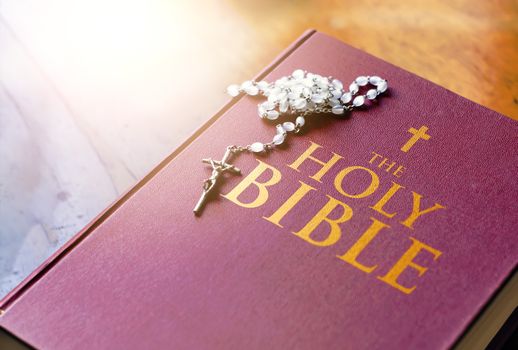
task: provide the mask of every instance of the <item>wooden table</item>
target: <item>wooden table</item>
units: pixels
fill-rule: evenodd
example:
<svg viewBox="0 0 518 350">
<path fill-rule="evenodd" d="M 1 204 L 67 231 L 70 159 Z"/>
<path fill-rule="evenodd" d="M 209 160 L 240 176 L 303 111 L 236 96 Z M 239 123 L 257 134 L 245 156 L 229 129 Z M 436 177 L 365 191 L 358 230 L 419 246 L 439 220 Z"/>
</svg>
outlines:
<svg viewBox="0 0 518 350">
<path fill-rule="evenodd" d="M 195 3 L 151 0 L 2 0 L 0 6 L 0 294 L 4 294 L 111 202 L 143 176 L 228 99 L 222 92 L 228 84 L 245 80 L 255 74 L 307 28 L 315 28 L 428 79 L 485 106 L 518 120 L 518 38 L 517 3 L 512 1 L 424 1 L 413 4 L 409 1 L 295 1 L 283 3 L 278 1 L 200 1 Z M 192 106 L 191 113 L 179 115 L 174 111 L 181 103 Z"/>
</svg>

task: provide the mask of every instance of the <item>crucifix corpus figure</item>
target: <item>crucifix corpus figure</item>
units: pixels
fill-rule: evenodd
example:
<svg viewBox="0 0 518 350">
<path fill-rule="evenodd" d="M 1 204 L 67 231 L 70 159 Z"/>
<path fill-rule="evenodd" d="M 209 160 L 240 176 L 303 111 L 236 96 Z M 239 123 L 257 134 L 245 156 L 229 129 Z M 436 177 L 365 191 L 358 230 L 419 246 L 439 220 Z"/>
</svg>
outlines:
<svg viewBox="0 0 518 350">
<path fill-rule="evenodd" d="M 212 172 L 211 176 L 204 181 L 203 186 L 203 192 L 199 200 L 193 210 L 195 215 L 200 215 L 206 202 L 209 195 L 214 189 L 219 178 L 223 173 L 228 172 L 235 174 L 240 175 L 241 173 L 240 169 L 231 164 L 227 163 L 234 152 L 234 147 L 228 146 L 226 151 L 221 161 L 216 161 L 211 158 L 203 159 L 202 162 L 206 164 L 210 164 L 212 168 Z"/>
</svg>

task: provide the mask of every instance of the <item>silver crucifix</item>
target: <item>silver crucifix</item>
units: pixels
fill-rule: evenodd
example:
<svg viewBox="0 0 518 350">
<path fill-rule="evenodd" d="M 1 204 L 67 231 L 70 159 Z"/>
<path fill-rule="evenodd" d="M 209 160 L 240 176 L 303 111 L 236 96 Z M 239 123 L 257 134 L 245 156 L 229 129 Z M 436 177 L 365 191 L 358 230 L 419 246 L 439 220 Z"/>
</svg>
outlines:
<svg viewBox="0 0 518 350">
<path fill-rule="evenodd" d="M 229 172 L 235 174 L 241 174 L 240 169 L 231 164 L 227 163 L 234 152 L 234 146 L 228 146 L 226 151 L 221 161 L 216 161 L 211 158 L 203 159 L 202 162 L 206 164 L 210 164 L 212 168 L 212 172 L 211 176 L 204 181 L 203 186 L 203 192 L 199 200 L 193 210 L 195 215 L 200 215 L 204 205 L 209 195 L 213 190 L 220 176 L 225 172 Z"/>
</svg>

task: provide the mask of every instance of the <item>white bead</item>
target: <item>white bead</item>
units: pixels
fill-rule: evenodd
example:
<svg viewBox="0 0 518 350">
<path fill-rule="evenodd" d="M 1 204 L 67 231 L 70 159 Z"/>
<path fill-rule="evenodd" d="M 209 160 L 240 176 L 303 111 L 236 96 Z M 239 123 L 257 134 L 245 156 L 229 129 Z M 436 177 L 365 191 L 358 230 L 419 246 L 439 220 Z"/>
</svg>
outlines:
<svg viewBox="0 0 518 350">
<path fill-rule="evenodd" d="M 286 83 L 285 88 L 293 89 L 294 88 L 298 88 L 302 89 L 303 86 L 302 81 L 304 80 L 300 79 L 292 79 Z"/>
<path fill-rule="evenodd" d="M 276 134 L 273 138 L 272 142 L 276 145 L 280 145 L 281 144 L 285 141 L 286 135 L 287 134 Z"/>
<path fill-rule="evenodd" d="M 282 125 L 284 130 L 287 130 L 285 131 L 290 132 L 294 130 L 295 128 L 295 124 L 292 122 L 284 122 Z"/>
<path fill-rule="evenodd" d="M 274 87 L 269 90 L 269 94 L 273 94 L 276 95 L 281 93 L 282 91 L 283 90 L 279 87 L 276 86 Z"/>
<path fill-rule="evenodd" d="M 362 95 L 355 97 L 355 99 L 354 99 L 352 104 L 357 107 L 358 107 L 364 104 L 365 100 L 364 96 Z"/>
<path fill-rule="evenodd" d="M 297 116 L 295 123 L 297 127 L 301 127 L 304 126 L 305 122 L 305 118 L 303 116 L 299 116 L 298 118 Z"/>
<path fill-rule="evenodd" d="M 360 86 L 365 86 L 368 82 L 368 78 L 365 76 L 360 76 L 356 78 L 355 82 Z"/>
<path fill-rule="evenodd" d="M 267 112 L 267 118 L 270 120 L 274 120 L 278 118 L 279 116 L 279 112 L 275 110 L 272 110 Z"/>
<path fill-rule="evenodd" d="M 241 84 L 241 88 L 242 90 L 246 90 L 249 87 L 254 85 L 252 81 L 248 80 L 249 81 L 246 81 Z"/>
<path fill-rule="evenodd" d="M 328 102 L 329 106 L 333 107 L 339 105 L 340 105 L 340 101 L 338 99 L 330 98 Z"/>
<path fill-rule="evenodd" d="M 356 94 L 359 90 L 359 86 L 354 82 L 349 86 L 349 90 L 353 95 Z"/>
<path fill-rule="evenodd" d="M 335 78 L 332 82 L 332 84 L 336 90 L 342 90 L 343 88 L 343 84 L 340 80 L 336 79 Z"/>
<path fill-rule="evenodd" d="M 310 97 L 312 93 L 311 89 L 310 89 L 306 87 L 305 86 L 302 90 L 302 93 L 303 97 L 308 98 Z"/>
<path fill-rule="evenodd" d="M 300 94 L 299 94 L 295 92 L 291 92 L 287 94 L 287 97 L 291 100 L 295 100 L 300 98 Z"/>
<path fill-rule="evenodd" d="M 230 96 L 235 97 L 239 95 L 240 91 L 240 87 L 238 85 L 234 84 L 228 86 L 226 91 Z"/>
<path fill-rule="evenodd" d="M 377 85 L 382 79 L 378 76 L 372 76 L 370 77 L 369 78 L 369 83 L 373 85 Z"/>
<path fill-rule="evenodd" d="M 316 86 L 323 88 L 327 88 L 327 87 L 329 83 L 328 79 L 316 74 L 313 76 L 313 80 Z"/>
<path fill-rule="evenodd" d="M 308 74 L 307 76 L 312 78 L 315 83 L 317 83 L 321 81 L 322 80 L 322 76 L 317 74 Z"/>
<path fill-rule="evenodd" d="M 266 101 L 259 105 L 267 111 L 271 110 L 275 108 L 275 104 L 268 101 Z"/>
<path fill-rule="evenodd" d="M 264 118 L 267 116 L 267 111 L 261 106 L 263 105 L 258 105 L 258 113 L 259 117 Z"/>
<path fill-rule="evenodd" d="M 379 82 L 377 86 L 377 91 L 379 91 L 381 93 L 385 92 L 387 90 L 388 86 L 387 82 L 384 80 L 383 80 Z"/>
<path fill-rule="evenodd" d="M 367 91 L 366 96 L 369 100 L 372 100 L 376 98 L 377 94 L 377 93 L 376 89 L 371 89 Z"/>
<path fill-rule="evenodd" d="M 306 76 L 302 82 L 304 86 L 309 87 L 307 88 L 312 88 L 314 86 L 314 82 L 311 77 Z"/>
<path fill-rule="evenodd" d="M 289 105 L 288 99 L 285 99 L 279 102 L 279 110 L 282 114 L 283 113 L 287 112 Z"/>
<path fill-rule="evenodd" d="M 295 70 L 292 74 L 293 78 L 297 79 L 301 79 L 304 78 L 304 71 L 302 69 L 299 69 Z"/>
<path fill-rule="evenodd" d="M 300 95 L 301 94 L 302 94 L 304 87 L 302 84 L 295 84 L 297 85 L 293 85 L 290 89 L 291 91 L 296 93 Z"/>
<path fill-rule="evenodd" d="M 320 80 L 317 84 L 317 87 L 321 89 L 322 91 L 326 91 L 329 90 L 329 86 L 328 84 L 321 81 Z"/>
<path fill-rule="evenodd" d="M 352 94 L 349 92 L 347 92 L 342 95 L 341 100 L 343 103 L 347 103 L 351 101 L 352 97 Z"/>
<path fill-rule="evenodd" d="M 343 114 L 344 112 L 344 110 L 343 106 L 339 105 L 332 107 L 332 113 L 338 115 Z"/>
<path fill-rule="evenodd" d="M 308 102 L 304 99 L 298 99 L 294 101 L 292 105 L 295 109 L 304 109 L 306 107 L 307 103 Z"/>
<path fill-rule="evenodd" d="M 277 124 L 276 127 L 276 132 L 279 134 L 286 134 L 286 132 L 283 127 L 282 124 Z"/>
<path fill-rule="evenodd" d="M 244 89 L 245 93 L 249 95 L 254 96 L 258 94 L 259 93 L 259 89 L 256 86 L 252 85 Z"/>
<path fill-rule="evenodd" d="M 269 83 L 265 81 L 261 81 L 256 84 L 256 85 L 261 91 L 265 91 L 269 87 Z"/>
<path fill-rule="evenodd" d="M 321 94 L 315 94 L 311 97 L 311 101 L 317 104 L 321 103 L 323 102 L 325 97 Z"/>
<path fill-rule="evenodd" d="M 279 99 L 279 94 L 277 94 L 271 93 L 268 97 L 268 102 L 272 104 L 276 104 Z"/>
<path fill-rule="evenodd" d="M 320 90 L 322 92 L 327 92 L 329 89 L 329 85 L 325 84 L 320 84 L 315 87 L 316 90 Z"/>
<path fill-rule="evenodd" d="M 279 78 L 281 79 L 276 80 L 275 85 L 280 87 L 281 86 L 285 85 L 287 82 L 289 78 L 285 76 L 283 77 Z"/>
<path fill-rule="evenodd" d="M 339 99 L 342 95 L 343 94 L 342 90 L 335 90 L 331 91 L 331 94 L 333 98 Z"/>
<path fill-rule="evenodd" d="M 259 142 L 254 142 L 256 143 L 251 144 L 249 150 L 255 153 L 259 153 L 264 151 L 265 147 L 263 143 Z"/>
</svg>

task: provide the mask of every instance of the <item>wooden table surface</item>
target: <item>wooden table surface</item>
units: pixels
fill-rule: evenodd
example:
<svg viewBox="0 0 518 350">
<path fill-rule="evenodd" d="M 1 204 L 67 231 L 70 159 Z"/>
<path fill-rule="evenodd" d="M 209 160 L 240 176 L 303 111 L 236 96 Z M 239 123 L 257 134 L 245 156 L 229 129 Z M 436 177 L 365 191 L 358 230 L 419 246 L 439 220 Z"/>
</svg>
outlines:
<svg viewBox="0 0 518 350">
<path fill-rule="evenodd" d="M 160 161 L 228 99 L 222 92 L 228 84 L 245 80 L 255 74 L 307 28 L 315 28 L 430 80 L 465 97 L 518 120 L 518 8 L 516 1 L 331 1 L 214 1 L 182 2 L 149 0 L 0 0 L 0 296 L 7 292 L 62 244 Z M 192 106 L 191 113 L 178 115 L 175 108 L 185 104 Z"/>
</svg>

